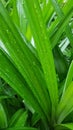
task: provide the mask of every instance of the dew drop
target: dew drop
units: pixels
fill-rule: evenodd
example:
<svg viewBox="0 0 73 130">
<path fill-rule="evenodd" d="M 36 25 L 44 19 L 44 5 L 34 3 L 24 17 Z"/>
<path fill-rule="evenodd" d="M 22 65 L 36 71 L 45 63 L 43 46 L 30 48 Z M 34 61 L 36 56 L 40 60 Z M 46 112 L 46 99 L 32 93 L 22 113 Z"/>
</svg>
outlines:
<svg viewBox="0 0 73 130">
<path fill-rule="evenodd" d="M 33 63 L 34 67 L 36 65 L 34 60 Z"/>
<path fill-rule="evenodd" d="M 6 32 L 8 33 L 9 32 L 7 28 Z"/>
<path fill-rule="evenodd" d="M 34 4 L 34 8 L 37 10 L 36 4 Z"/>
</svg>

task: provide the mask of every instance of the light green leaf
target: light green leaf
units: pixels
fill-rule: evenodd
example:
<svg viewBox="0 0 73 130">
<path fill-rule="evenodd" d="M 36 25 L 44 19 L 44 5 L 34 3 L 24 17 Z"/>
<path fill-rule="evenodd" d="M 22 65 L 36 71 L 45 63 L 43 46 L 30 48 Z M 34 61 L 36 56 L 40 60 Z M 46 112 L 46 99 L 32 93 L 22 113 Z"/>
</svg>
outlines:
<svg viewBox="0 0 73 130">
<path fill-rule="evenodd" d="M 30 89 L 22 76 L 10 61 L 1 50 L 0 48 L 0 77 L 1 77 L 15 90 L 23 99 L 25 103 L 25 105 L 27 105 L 29 109 L 33 112 L 33 110 L 37 111 L 37 113 L 39 113 L 43 120 L 44 118 L 46 121 L 45 116 L 45 115 L 38 102 Z"/>
<path fill-rule="evenodd" d="M 7 10 L 14 23 L 18 26 L 19 26 L 19 21 L 20 23 L 19 18 L 17 8 L 17 0 L 9 0 L 6 2 L 7 4 L 5 7 Z"/>
<path fill-rule="evenodd" d="M 64 14 L 67 15 L 69 9 L 70 10 L 73 6 L 73 1 L 71 0 L 67 0 L 65 5 L 63 9 Z"/>
<path fill-rule="evenodd" d="M 55 126 L 55 130 L 61 130 L 64 129 L 62 130 L 68 129 L 69 130 L 73 130 L 73 123 L 68 123 L 66 124 L 59 124 Z"/>
<path fill-rule="evenodd" d="M 62 20 L 65 16 L 62 10 L 61 9 L 61 8 L 58 3 L 57 0 L 50 0 L 53 5 L 54 8 L 59 18 L 59 20 Z M 65 31 L 71 43 L 71 44 L 73 48 L 73 37 L 71 29 L 69 25 L 67 25 Z M 72 2 L 71 1 L 71 3 L 72 3 Z M 70 8 L 71 10 L 71 7 Z M 69 8 L 68 9 L 69 11 Z"/>
<path fill-rule="evenodd" d="M 53 7 L 50 2 L 51 1 L 48 1 L 45 7 L 46 8 L 43 8 L 42 12 L 45 23 L 47 23 L 50 19 L 54 11 Z"/>
<path fill-rule="evenodd" d="M 21 0 L 16 0 L 16 6 L 14 7 L 17 7 L 18 16 L 19 20 L 19 26 L 17 26 L 21 29 L 20 30 L 23 34 L 24 36 L 26 32 L 26 28 L 27 20 L 25 16 L 25 12 L 23 6 L 23 0 L 19 1 Z M 15 13 L 15 12 L 14 11 L 14 13 Z"/>
<path fill-rule="evenodd" d="M 73 82 L 71 82 L 71 84 L 69 86 L 66 90 L 60 101 L 57 109 L 57 114 L 56 112 L 57 116 L 57 123 L 61 123 L 65 118 L 65 116 L 66 118 L 68 114 L 69 115 L 73 110 Z"/>
<path fill-rule="evenodd" d="M 52 38 L 51 41 L 52 42 L 52 48 L 54 48 L 58 44 L 58 42 L 62 34 L 63 34 L 63 32 L 65 31 L 65 29 L 69 22 L 69 21 L 70 20 L 73 14 L 73 8 L 71 8 L 70 10 L 68 10 L 69 11 L 68 14 L 63 18 L 59 24 L 58 23 L 55 29 L 54 33 L 52 33 L 52 35 L 49 37 Z M 47 34 L 50 35 L 50 32 Z M 54 30 L 54 27 L 52 31 Z M 53 26 L 52 27 L 53 27 Z M 59 29 L 58 28 L 59 28 Z"/>
<path fill-rule="evenodd" d="M 7 117 L 3 106 L 0 102 L 0 129 L 3 128 L 7 127 Z"/>
<path fill-rule="evenodd" d="M 34 0 L 24 0 L 24 4 L 26 11 L 27 16 L 29 21 L 29 23 L 31 27 L 32 33 L 35 41 L 36 47 L 38 54 L 38 55 L 40 59 L 41 64 L 44 72 L 46 82 L 48 87 L 48 92 L 49 90 L 50 97 L 52 104 L 53 113 L 55 113 L 55 110 L 57 106 L 58 102 L 58 92 L 57 83 L 55 70 L 53 57 L 52 52 L 50 40 L 48 40 L 46 29 L 46 28 L 43 21 L 42 14 L 38 1 Z M 53 81 L 52 79 L 53 76 Z"/>
<path fill-rule="evenodd" d="M 26 43 L 26 41 L 24 40 L 19 32 L 16 27 L 11 20 L 2 4 L 1 3 L 0 1 L 0 35 L 1 39 L 3 42 L 8 51 L 9 54 L 14 64 L 17 68 L 26 81 L 28 83 L 29 87 L 37 99 L 45 115 L 48 119 L 49 121 L 49 118 L 48 113 L 51 112 L 47 110 L 50 110 L 49 100 L 49 96 L 46 88 L 46 85 L 42 71 L 39 67 L 39 62 L 35 56 L 31 51 Z M 44 109 L 45 106 L 45 111 Z"/>
<path fill-rule="evenodd" d="M 73 79 L 73 60 L 70 65 L 66 79 L 64 87 L 63 94 L 64 94 L 67 88 L 71 83 Z"/>
<path fill-rule="evenodd" d="M 11 126 L 16 127 L 23 127 L 25 124 L 28 116 L 27 112 L 23 109 L 20 109 L 17 111 L 16 112 L 12 117 L 9 124 L 9 127 L 13 127 Z"/>
</svg>

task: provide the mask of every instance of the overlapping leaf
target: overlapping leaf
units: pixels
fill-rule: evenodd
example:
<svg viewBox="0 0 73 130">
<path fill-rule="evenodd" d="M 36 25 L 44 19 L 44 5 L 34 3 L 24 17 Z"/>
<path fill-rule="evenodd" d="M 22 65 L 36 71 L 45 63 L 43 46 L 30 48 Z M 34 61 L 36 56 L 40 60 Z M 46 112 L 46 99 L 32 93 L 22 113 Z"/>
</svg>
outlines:
<svg viewBox="0 0 73 130">
<path fill-rule="evenodd" d="M 73 130 L 73 123 L 69 123 L 65 124 L 61 124 L 57 125 L 56 126 L 55 130 L 63 130 L 68 129 L 69 130 Z"/>
<path fill-rule="evenodd" d="M 33 110 L 37 111 L 40 115 L 41 114 L 43 119 L 45 118 L 43 118 L 45 115 L 38 102 L 33 94 L 29 88 L 27 84 L 23 78 L 22 76 L 13 65 L 0 49 L 0 77 L 2 77 L 15 91 L 22 97 L 25 102 L 25 103 L 32 112 L 33 112 Z"/>
<path fill-rule="evenodd" d="M 53 113 L 55 112 L 55 109 L 58 103 L 58 92 L 57 83 L 55 70 L 54 66 L 54 62 L 52 52 L 50 41 L 48 39 L 46 29 L 44 24 L 42 15 L 40 7 L 38 1 L 34 0 L 24 0 L 24 4 L 26 11 L 27 16 L 29 20 L 29 21 L 32 31 L 36 46 L 38 53 L 42 66 L 44 73 L 48 88 L 52 104 Z M 53 76 L 53 81 L 52 79 Z"/>
<path fill-rule="evenodd" d="M 57 14 L 60 20 L 63 19 L 64 15 L 64 14 L 59 5 L 57 1 L 55 0 L 49 0 L 52 2 L 53 6 L 54 7 Z M 72 44 L 73 38 L 73 37 L 71 29 L 69 25 L 69 23 L 66 27 L 65 31 L 71 43 L 71 44 L 73 48 L 73 42 Z M 70 6 L 72 4 L 71 0 L 70 2 Z M 69 5 L 70 9 L 72 8 L 70 7 Z M 66 9 L 66 6 L 65 7 Z M 68 8 L 68 10 L 69 10 L 69 9 Z"/>
<path fill-rule="evenodd" d="M 7 126 L 7 116 L 4 109 L 3 105 L 0 103 L 0 130 L 2 128 L 6 128 Z"/>
<path fill-rule="evenodd" d="M 12 117 L 10 121 L 9 126 L 12 127 L 12 126 L 15 127 L 24 127 L 26 123 L 27 118 L 28 116 L 27 111 L 26 111 L 23 109 L 19 109 Z"/>
<path fill-rule="evenodd" d="M 65 83 L 63 93 L 63 95 L 65 91 L 71 83 L 73 79 L 73 61 L 72 61 L 68 71 L 67 77 Z"/>
<path fill-rule="evenodd" d="M 34 94 L 41 106 L 44 112 L 48 119 L 49 107 L 49 102 L 48 97 L 49 99 L 48 93 L 46 88 L 46 84 L 41 69 L 39 69 L 39 63 L 35 56 L 33 54 L 30 50 L 28 46 L 27 46 L 25 42 L 22 38 L 16 27 L 14 25 L 11 20 L 7 14 L 7 13 L 0 1 L 0 28 L 1 26 L 0 32 L 0 36 L 4 44 L 7 49 L 10 56 L 14 64 L 17 68 L 23 77 L 24 77 L 28 84 L 30 88 Z M 45 111 L 44 109 L 45 106 Z"/>
<path fill-rule="evenodd" d="M 72 81 L 68 88 L 66 90 L 60 101 L 59 106 L 58 104 L 57 115 L 57 123 L 61 123 L 67 116 L 69 114 L 73 111 L 73 81 Z"/>
</svg>

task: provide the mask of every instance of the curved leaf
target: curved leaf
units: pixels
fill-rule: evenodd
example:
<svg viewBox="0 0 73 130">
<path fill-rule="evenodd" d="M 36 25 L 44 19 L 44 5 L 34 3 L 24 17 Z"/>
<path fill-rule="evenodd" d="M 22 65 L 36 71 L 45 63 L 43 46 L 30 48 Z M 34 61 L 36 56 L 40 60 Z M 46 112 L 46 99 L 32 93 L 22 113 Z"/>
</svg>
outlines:
<svg viewBox="0 0 73 130">
<path fill-rule="evenodd" d="M 36 97 L 47 118 L 49 118 L 48 114 L 50 109 L 49 100 L 49 96 L 46 88 L 46 84 L 44 79 L 43 74 L 40 68 L 39 67 L 39 62 L 30 50 L 28 46 L 26 45 L 26 41 L 24 41 L 24 40 L 19 32 L 16 27 L 11 20 L 6 11 L 0 1 L 0 35 L 1 39 L 3 42 L 8 51 L 9 54 L 14 64 L 17 68 L 26 81 L 28 83 L 29 87 L 33 93 Z M 45 111 L 44 109 L 45 106 Z"/>
<path fill-rule="evenodd" d="M 70 65 L 66 79 L 64 87 L 63 93 L 62 96 L 64 94 L 67 88 L 71 83 L 73 79 L 73 60 Z"/>
<path fill-rule="evenodd" d="M 73 123 L 68 123 L 66 124 L 59 124 L 55 126 L 55 130 L 63 130 L 61 129 L 65 130 L 65 128 L 69 130 L 73 130 Z"/>
<path fill-rule="evenodd" d="M 0 77 L 2 77 L 15 91 L 22 97 L 25 102 L 25 103 L 32 112 L 33 112 L 33 110 L 37 111 L 41 116 L 44 120 L 45 118 L 45 114 L 44 113 L 40 106 L 40 105 L 36 99 L 32 92 L 28 86 L 28 84 L 27 84 L 22 76 L 10 61 L 6 56 L 1 50 L 0 48 Z M 45 120 L 43 121 L 47 122 Z"/>
<path fill-rule="evenodd" d="M 36 47 L 38 54 L 38 55 L 40 59 L 41 64 L 44 72 L 45 78 L 47 85 L 48 90 L 50 95 L 50 97 L 52 104 L 52 108 L 53 114 L 55 114 L 55 110 L 57 106 L 58 102 L 58 92 L 57 83 L 55 69 L 53 57 L 52 52 L 50 40 L 48 40 L 46 29 L 45 25 L 44 25 L 41 11 L 38 1 L 34 0 L 24 0 L 24 8 L 25 6 L 27 16 L 29 20 L 29 23 L 31 27 L 33 35 L 35 41 Z M 52 79 L 53 76 L 53 81 Z"/>
<path fill-rule="evenodd" d="M 68 88 L 66 90 L 60 101 L 58 106 L 56 116 L 57 114 L 57 123 L 61 123 L 65 118 L 66 116 L 70 114 L 73 110 L 73 81 L 72 81 Z"/>
<path fill-rule="evenodd" d="M 0 102 L 0 129 L 3 128 L 7 127 L 7 117 L 4 109 L 2 104 Z"/>
<path fill-rule="evenodd" d="M 16 114 L 15 112 L 11 119 L 9 123 L 9 127 L 13 127 L 11 126 L 16 127 L 23 127 L 25 124 L 28 116 L 27 111 L 26 111 L 23 109 L 19 109 L 17 112 L 16 110 Z"/>
</svg>

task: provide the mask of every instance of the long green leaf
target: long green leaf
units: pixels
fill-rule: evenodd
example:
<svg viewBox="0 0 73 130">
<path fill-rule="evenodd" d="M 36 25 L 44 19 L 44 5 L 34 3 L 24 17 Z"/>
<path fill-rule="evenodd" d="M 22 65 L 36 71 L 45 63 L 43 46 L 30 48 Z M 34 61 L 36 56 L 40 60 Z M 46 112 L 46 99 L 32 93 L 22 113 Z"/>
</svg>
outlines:
<svg viewBox="0 0 73 130">
<path fill-rule="evenodd" d="M 54 7 L 57 14 L 60 20 L 63 19 L 64 15 L 64 14 L 61 9 L 57 1 L 58 0 L 50 0 L 53 5 L 53 7 Z M 65 31 L 70 41 L 72 46 L 73 46 L 73 37 L 71 29 L 69 25 L 67 25 Z M 68 10 L 69 10 L 69 9 L 68 8 Z"/>
<path fill-rule="evenodd" d="M 36 124 L 40 119 L 40 115 L 35 112 L 32 117 L 32 121 L 31 122 L 32 126 L 35 126 Z"/>
<path fill-rule="evenodd" d="M 9 8 L 8 11 L 10 16 L 16 25 L 20 27 L 20 22 L 18 13 L 17 8 L 17 0 L 11 0 L 7 3 L 9 4 L 5 7 L 7 8 L 8 5 L 10 8 L 12 7 L 12 10 L 9 11 Z"/>
<path fill-rule="evenodd" d="M 72 82 L 67 89 L 64 94 L 60 101 L 59 106 L 58 104 L 57 115 L 57 123 L 61 123 L 65 118 L 67 115 L 73 111 L 73 80 Z"/>
<path fill-rule="evenodd" d="M 17 68 L 23 77 L 24 77 L 30 88 L 36 97 L 44 112 L 47 117 L 48 118 L 49 118 L 48 113 L 49 115 L 49 111 L 48 110 L 50 109 L 49 102 L 48 97 L 49 99 L 48 93 L 46 88 L 46 84 L 44 80 L 42 71 L 39 68 L 39 63 L 35 56 L 33 54 L 30 50 L 28 46 L 27 46 L 25 41 L 23 40 L 21 35 L 20 34 L 17 29 L 12 22 L 3 6 L 0 1 L 0 36 L 4 44 L 7 49 L 10 56 L 14 64 Z M 45 106 L 45 111 L 44 109 Z"/>
<path fill-rule="evenodd" d="M 0 48 L 0 77 L 1 77 L 15 90 L 23 99 L 25 103 L 32 112 L 33 108 L 36 112 L 37 110 L 37 114 L 38 112 L 42 118 L 46 120 L 45 117 L 44 113 L 37 101 L 35 97 L 30 89 L 22 76 L 13 65 L 1 50 Z"/>
<path fill-rule="evenodd" d="M 63 130 L 66 128 L 66 129 L 73 130 L 73 123 L 69 123 L 65 124 L 59 124 L 55 126 L 55 130 L 62 130 L 63 127 Z"/>
<path fill-rule="evenodd" d="M 0 102 L 0 129 L 3 128 L 7 127 L 7 117 L 3 106 Z"/>
<path fill-rule="evenodd" d="M 50 18 L 52 15 L 54 10 L 52 6 L 51 5 L 50 1 L 48 1 L 45 7 L 45 9 L 44 7 L 42 11 L 45 22 L 46 24 L 50 19 Z"/>
<path fill-rule="evenodd" d="M 63 93 L 64 95 L 64 93 L 69 85 L 70 85 L 73 79 L 73 61 L 72 61 L 70 66 L 68 72 L 65 83 Z"/>
<path fill-rule="evenodd" d="M 67 14 L 62 20 L 56 27 L 57 29 L 55 29 L 56 31 L 49 37 L 53 39 L 51 39 L 52 44 L 52 48 L 53 48 L 57 45 L 59 40 L 61 36 L 65 30 L 66 26 L 68 25 L 69 21 L 73 14 L 73 6 L 69 11 L 68 9 L 69 12 Z M 49 34 L 50 36 L 50 31 Z M 54 30 L 54 28 L 52 29 Z M 59 28 L 60 29 L 58 29 L 58 28 Z"/>
<path fill-rule="evenodd" d="M 24 4 L 26 11 L 27 16 L 29 20 L 29 21 L 32 31 L 36 46 L 37 50 L 42 66 L 44 72 L 45 78 L 48 88 L 48 89 L 50 96 L 52 104 L 52 109 L 54 109 L 53 112 L 55 112 L 55 108 L 57 107 L 58 101 L 58 92 L 57 83 L 55 70 L 53 57 L 52 52 L 50 41 L 48 39 L 45 26 L 43 22 L 42 14 L 40 8 L 38 1 L 34 0 L 24 0 Z M 52 79 L 53 76 L 53 81 Z"/>
<path fill-rule="evenodd" d="M 27 20 L 25 16 L 25 12 L 23 6 L 23 0 L 19 1 L 20 0 L 15 0 L 16 2 L 15 9 L 17 7 L 18 16 L 19 20 L 19 26 L 17 26 L 21 29 L 20 30 L 23 34 L 24 36 L 26 32 L 26 26 Z M 15 20 L 15 16 L 14 18 L 15 10 L 14 12 L 13 17 Z"/>
<path fill-rule="evenodd" d="M 73 1 L 71 0 L 67 0 L 65 5 L 63 9 L 64 14 L 67 15 L 69 9 L 70 10 L 73 6 Z"/>
<path fill-rule="evenodd" d="M 23 127 L 25 124 L 28 116 L 27 112 L 23 109 L 19 109 L 19 110 L 15 112 L 11 119 L 9 123 L 9 127 L 13 127 L 11 126 L 16 127 Z"/>
</svg>

